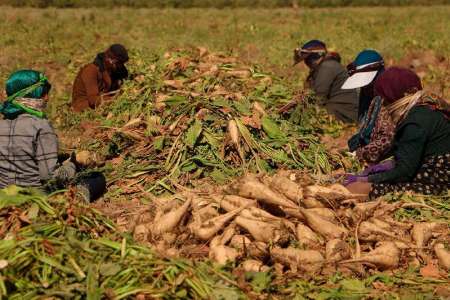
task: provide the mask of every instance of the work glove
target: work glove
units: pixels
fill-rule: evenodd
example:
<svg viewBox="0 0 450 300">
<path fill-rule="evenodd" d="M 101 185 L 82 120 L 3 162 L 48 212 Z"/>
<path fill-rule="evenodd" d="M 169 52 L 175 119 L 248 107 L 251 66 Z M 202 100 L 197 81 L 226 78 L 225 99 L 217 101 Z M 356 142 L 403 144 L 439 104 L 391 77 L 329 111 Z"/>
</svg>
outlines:
<svg viewBox="0 0 450 300">
<path fill-rule="evenodd" d="M 363 170 L 363 172 L 359 175 L 362 176 L 367 176 L 371 174 L 373 174 L 385 172 L 390 170 L 394 168 L 395 167 L 395 163 L 394 160 L 389 160 L 382 162 L 382 163 L 370 166 Z"/>
<path fill-rule="evenodd" d="M 368 176 L 361 176 L 357 174 L 358 175 L 348 174 L 345 177 L 343 185 L 346 186 L 353 183 L 358 182 L 368 182 Z"/>
<path fill-rule="evenodd" d="M 65 184 L 72 180 L 75 177 L 76 173 L 76 168 L 75 164 L 68 160 L 66 160 L 61 166 L 56 169 L 54 173 L 53 178 L 57 180 L 57 182 L 61 184 Z"/>
</svg>

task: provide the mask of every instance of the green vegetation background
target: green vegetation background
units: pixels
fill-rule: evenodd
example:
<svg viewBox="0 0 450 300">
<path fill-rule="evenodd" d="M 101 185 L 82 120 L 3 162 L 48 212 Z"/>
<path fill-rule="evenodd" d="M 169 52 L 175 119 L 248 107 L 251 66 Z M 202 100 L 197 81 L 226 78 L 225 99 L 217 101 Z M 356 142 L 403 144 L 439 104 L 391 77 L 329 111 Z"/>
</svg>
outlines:
<svg viewBox="0 0 450 300">
<path fill-rule="evenodd" d="M 93 0 L 4 0 L 0 0 L 0 5 L 26 6 L 41 7 L 109 7 L 120 6 L 157 8 L 174 8 L 209 7 L 214 8 L 237 7 L 287 7 L 297 5 L 301 7 L 327 7 L 350 6 L 393 6 L 416 5 L 449 4 L 449 0 Z"/>
<path fill-rule="evenodd" d="M 434 6 L 430 7 L 400 7 L 396 8 L 380 7 L 301 9 L 297 10 L 285 8 L 275 9 L 191 9 L 187 10 L 167 9 L 138 9 L 126 8 L 104 9 L 99 8 L 61 9 L 50 8 L 44 9 L 3 7 L 0 11 L 0 87 L 9 73 L 17 69 L 32 68 L 46 72 L 54 84 L 53 99 L 67 101 L 70 95 L 73 79 L 80 66 L 93 60 L 96 54 L 115 42 L 121 42 L 131 49 L 133 54 L 143 59 L 150 59 L 174 48 L 190 46 L 202 46 L 214 51 L 220 51 L 237 56 L 249 62 L 263 65 L 264 69 L 299 84 L 308 71 L 303 67 L 292 68 L 292 52 L 295 47 L 309 39 L 320 38 L 342 55 L 344 64 L 348 63 L 363 48 L 373 48 L 381 52 L 389 64 L 403 64 L 402 60 L 411 53 L 420 53 L 431 50 L 436 56 L 449 58 L 450 44 L 446 38 L 450 33 L 448 22 L 450 18 L 450 6 Z M 433 69 L 426 72 L 425 82 L 430 83 L 444 79 L 446 75 L 429 63 Z"/>
</svg>

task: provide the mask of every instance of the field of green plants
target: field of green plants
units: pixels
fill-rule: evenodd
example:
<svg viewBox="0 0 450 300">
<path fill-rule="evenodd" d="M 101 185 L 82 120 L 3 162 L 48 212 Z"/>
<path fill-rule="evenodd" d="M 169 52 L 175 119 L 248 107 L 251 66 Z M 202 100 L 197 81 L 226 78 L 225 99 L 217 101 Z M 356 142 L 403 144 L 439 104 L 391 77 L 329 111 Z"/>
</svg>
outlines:
<svg viewBox="0 0 450 300">
<path fill-rule="evenodd" d="M 341 53 L 345 64 L 364 48 L 375 48 L 383 54 L 388 65 L 403 65 L 414 69 L 424 81 L 425 89 L 448 99 L 450 95 L 450 52 L 449 33 L 450 6 L 423 7 L 402 7 L 235 9 L 194 8 L 190 9 L 79 8 L 73 9 L 0 7 L 0 86 L 15 69 L 29 68 L 44 71 L 53 85 L 49 114 L 61 141 L 61 151 L 83 153 L 86 167 L 104 172 L 108 180 L 108 193 L 96 204 L 80 203 L 71 188 L 48 196 L 14 187 L 0 191 L 0 299 L 427 299 L 445 299 L 450 297 L 450 273 L 442 267 L 441 253 L 449 246 L 450 196 L 428 197 L 410 195 L 392 196 L 364 205 L 340 190 L 315 186 L 335 183 L 335 172 L 355 171 L 361 166 L 342 149 L 333 149 L 326 143 L 351 130 L 328 116 L 314 105 L 314 98 L 302 88 L 307 72 L 304 66 L 292 67 L 292 50 L 307 39 L 323 39 L 330 48 Z M 79 68 L 112 43 L 124 43 L 131 51 L 129 66 L 133 79 L 128 81 L 112 103 L 75 116 L 69 107 L 72 82 Z M 299 252 L 318 257 L 318 261 L 304 264 L 295 260 Z M 304 242 L 300 230 L 308 227 L 318 241 Z M 319 210 L 319 219 L 333 229 L 325 230 L 314 222 Z M 248 224 L 264 225 L 267 230 L 261 235 Z M 245 208 L 235 204 L 240 197 L 249 198 Z M 259 223 L 246 222 L 244 216 L 257 218 Z M 239 177 L 248 173 L 259 173 L 258 177 Z M 294 186 L 294 195 L 281 186 Z M 259 196 L 247 191 L 254 188 Z"/>
</svg>

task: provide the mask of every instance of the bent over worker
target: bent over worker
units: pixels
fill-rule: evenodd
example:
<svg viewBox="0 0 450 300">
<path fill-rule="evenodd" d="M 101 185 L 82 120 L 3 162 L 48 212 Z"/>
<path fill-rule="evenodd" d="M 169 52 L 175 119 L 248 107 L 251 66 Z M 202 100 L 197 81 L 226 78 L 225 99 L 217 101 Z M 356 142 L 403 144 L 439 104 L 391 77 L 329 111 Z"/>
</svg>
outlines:
<svg viewBox="0 0 450 300">
<path fill-rule="evenodd" d="M 77 192 L 88 201 L 96 200 L 104 191 L 106 186 L 105 177 L 100 173 L 93 173 L 88 176 L 82 175 L 75 179 L 76 171 L 76 165 L 74 161 L 68 160 L 61 164 L 58 161 L 58 138 L 52 126 L 46 117 L 45 111 L 51 86 L 47 78 L 42 73 L 32 70 L 20 70 L 12 74 L 6 81 L 6 93 L 8 97 L 6 101 L 0 104 L 0 114 L 4 117 L 0 121 L 0 188 L 4 188 L 10 185 L 16 185 L 22 187 L 34 187 L 48 192 L 77 181 Z"/>
<path fill-rule="evenodd" d="M 303 61 L 310 70 L 307 83 L 320 99 L 320 104 L 324 106 L 328 112 L 332 114 L 338 119 L 344 122 L 349 123 L 356 122 L 358 113 L 358 99 L 356 90 L 342 90 L 341 87 L 348 77 L 347 70 L 340 64 L 340 56 L 334 52 L 328 52 L 324 42 L 317 40 L 312 40 L 304 44 L 301 48 L 294 49 L 294 65 Z"/>
<path fill-rule="evenodd" d="M 345 183 L 350 191 L 354 193 L 368 193 L 371 198 L 382 196 L 388 193 L 412 191 L 420 194 L 431 195 L 439 195 L 447 192 L 450 187 L 450 108 L 448 102 L 422 91 L 422 86 L 419 76 L 407 68 L 391 67 L 384 72 L 375 82 L 375 95 L 381 97 L 387 105 L 386 107 L 396 127 L 392 150 L 393 160 L 371 167 L 370 171 L 363 175 L 348 175 Z"/>
<path fill-rule="evenodd" d="M 127 49 L 122 45 L 118 44 L 114 44 L 104 52 L 98 54 L 93 63 L 88 64 L 82 67 L 77 75 L 73 85 L 72 102 L 72 109 L 76 112 L 80 112 L 89 109 L 94 109 L 101 104 L 106 96 L 106 94 L 119 89 L 124 79 L 128 78 L 128 71 L 124 65 L 129 59 Z"/>
</svg>

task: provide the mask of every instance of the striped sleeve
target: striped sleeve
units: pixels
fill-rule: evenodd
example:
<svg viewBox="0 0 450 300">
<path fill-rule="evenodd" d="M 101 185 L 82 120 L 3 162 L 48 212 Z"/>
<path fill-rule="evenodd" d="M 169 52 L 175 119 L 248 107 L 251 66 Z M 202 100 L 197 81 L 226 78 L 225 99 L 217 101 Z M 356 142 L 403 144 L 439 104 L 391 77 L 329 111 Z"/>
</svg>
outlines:
<svg viewBox="0 0 450 300">
<path fill-rule="evenodd" d="M 58 143 L 57 138 L 53 128 L 47 121 L 42 123 L 42 127 L 38 130 L 36 138 L 36 160 L 38 164 L 40 177 L 41 181 L 45 181 L 51 178 L 53 173 L 57 166 Z"/>
</svg>

